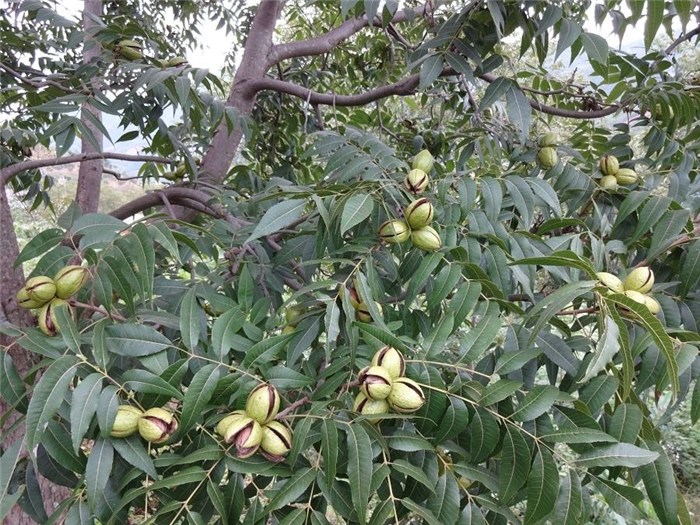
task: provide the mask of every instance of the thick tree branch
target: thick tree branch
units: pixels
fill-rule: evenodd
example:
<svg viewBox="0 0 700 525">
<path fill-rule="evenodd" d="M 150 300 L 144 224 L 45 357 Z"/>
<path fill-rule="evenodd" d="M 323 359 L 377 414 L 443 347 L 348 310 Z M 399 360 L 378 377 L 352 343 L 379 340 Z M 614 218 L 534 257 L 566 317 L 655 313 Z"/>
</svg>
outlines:
<svg viewBox="0 0 700 525">
<path fill-rule="evenodd" d="M 158 190 L 137 198 L 118 208 L 109 213 L 112 216 L 122 220 L 144 211 L 152 207 L 162 205 L 165 199 L 170 203 L 182 205 L 208 214 L 217 218 L 221 218 L 225 215 L 222 211 L 219 206 L 210 204 L 211 196 L 201 190 L 172 186 L 161 190 Z"/>
<path fill-rule="evenodd" d="M 156 156 L 125 154 L 113 152 L 95 152 L 88 154 L 78 154 L 55 158 L 41 159 L 37 159 L 14 164 L 0 170 L 0 179 L 3 184 L 8 182 L 10 178 L 19 173 L 30 170 L 39 168 L 69 164 L 87 161 L 99 158 L 104 159 L 108 159 L 139 162 L 151 162 L 172 164 L 173 160 L 168 158 Z"/>
<path fill-rule="evenodd" d="M 272 44 L 272 38 L 278 17 L 285 3 L 277 0 L 262 0 L 258 6 L 246 43 L 240 65 L 237 70 L 225 106 L 237 109 L 239 115 L 246 117 L 250 115 L 254 106 L 256 91 L 250 89 L 251 83 L 263 77 L 268 67 L 267 57 Z M 234 158 L 243 135 L 241 126 L 229 131 L 227 122 L 224 118 L 216 131 L 210 146 L 203 158 L 200 171 L 202 181 L 214 184 L 222 183 Z M 185 215 L 184 219 L 191 218 Z"/>
<path fill-rule="evenodd" d="M 279 44 L 272 47 L 268 56 L 268 67 L 290 58 L 305 56 L 314 56 L 329 52 L 341 43 L 371 24 L 365 16 L 347 20 L 337 27 L 319 36 L 305 40 Z M 409 9 L 397 12 L 390 24 L 402 23 L 413 16 L 423 16 L 431 11 L 429 2 L 415 9 Z M 371 25 L 381 27 L 381 23 L 376 19 Z"/>
<path fill-rule="evenodd" d="M 413 74 L 395 83 L 386 85 L 355 95 L 344 95 L 332 93 L 320 93 L 290 82 L 269 78 L 264 78 L 255 82 L 253 86 L 257 91 L 270 90 L 284 93 L 307 100 L 312 104 L 319 104 L 331 106 L 361 106 L 391 96 L 406 96 L 415 93 L 420 81 L 420 74 Z M 439 76 L 450 76 L 457 73 L 451 68 L 446 68 Z"/>
<path fill-rule="evenodd" d="M 257 91 L 271 90 L 288 94 L 306 100 L 311 104 L 320 104 L 332 106 L 361 106 L 391 96 L 407 96 L 415 93 L 420 81 L 420 74 L 413 74 L 395 83 L 382 86 L 356 95 L 344 95 L 332 93 L 320 93 L 290 82 L 269 78 L 264 78 L 253 83 L 251 87 Z M 585 119 L 599 118 L 613 114 L 621 108 L 616 105 L 599 111 L 582 111 L 563 109 L 543 104 L 535 100 L 528 99 L 532 108 L 541 112 L 566 118 Z M 446 68 L 441 72 L 440 77 L 456 75 L 456 71 L 451 68 Z M 495 76 L 488 74 L 479 77 L 490 83 L 496 80 Z"/>
</svg>

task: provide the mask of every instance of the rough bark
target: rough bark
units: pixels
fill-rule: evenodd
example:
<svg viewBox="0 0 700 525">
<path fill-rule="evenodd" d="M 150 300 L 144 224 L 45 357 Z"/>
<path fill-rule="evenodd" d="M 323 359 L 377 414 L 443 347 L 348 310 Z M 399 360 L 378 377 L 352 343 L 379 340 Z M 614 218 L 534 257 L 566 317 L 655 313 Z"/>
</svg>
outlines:
<svg viewBox="0 0 700 525">
<path fill-rule="evenodd" d="M 254 82 L 263 78 L 268 68 L 268 55 L 272 47 L 273 32 L 284 2 L 277 0 L 263 0 L 257 9 L 241 61 L 233 82 L 226 105 L 236 109 L 241 116 L 249 116 L 253 109 L 257 92 L 254 88 Z M 234 158 L 242 137 L 242 129 L 238 127 L 230 132 L 224 120 L 217 129 L 209 149 L 203 159 L 201 167 L 202 177 L 205 182 L 219 184 L 223 181 Z"/>
<path fill-rule="evenodd" d="M 25 278 L 21 266 L 15 268 L 13 264 L 19 254 L 17 239 L 15 234 L 13 219 L 4 185 L 0 179 L 0 321 L 8 321 L 18 326 L 28 326 L 35 323 L 30 311 L 18 307 L 15 297 L 16 291 L 24 285 Z M 11 356 L 20 376 L 24 376 L 39 361 L 38 356 L 28 353 L 13 342 L 12 338 L 0 334 L 0 348 Z M 47 514 L 53 512 L 55 504 L 65 499 L 70 494 L 66 488 L 57 486 L 38 475 L 40 486 Z M 13 432 L 5 432 L 22 416 L 18 413 L 14 413 L 5 422 L 0 431 L 3 449 L 24 434 L 24 425 L 20 424 Z M 15 525 L 28 525 L 35 522 L 16 505 L 5 518 L 5 523 Z M 0 416 L 11 410 L 1 397 L 0 399 Z"/>
<path fill-rule="evenodd" d="M 85 161 L 80 164 L 76 197 L 76 201 L 83 213 L 93 213 L 98 211 L 103 167 L 103 161 L 100 157 L 93 160 Z M 89 64 L 100 55 L 101 51 L 98 43 L 90 36 L 97 25 L 93 17 L 99 17 L 102 13 L 102 0 L 84 0 L 83 20 L 84 38 L 83 64 Z M 82 137 L 82 154 L 90 154 L 102 151 L 103 135 L 96 122 L 102 122 L 102 112 L 95 108 L 88 99 L 82 106 L 81 120 L 83 125 L 94 137 L 94 143 L 86 138 Z M 99 80 L 96 76 L 90 81 L 94 93 L 100 89 Z"/>
</svg>

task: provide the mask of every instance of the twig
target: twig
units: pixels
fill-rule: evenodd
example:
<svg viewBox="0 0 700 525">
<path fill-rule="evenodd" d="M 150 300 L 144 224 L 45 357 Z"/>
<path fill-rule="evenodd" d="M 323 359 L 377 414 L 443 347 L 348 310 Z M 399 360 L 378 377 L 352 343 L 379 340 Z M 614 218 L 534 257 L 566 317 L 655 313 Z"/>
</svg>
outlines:
<svg viewBox="0 0 700 525">
<path fill-rule="evenodd" d="M 557 315 L 566 316 L 576 315 L 580 314 L 593 313 L 600 309 L 597 307 L 591 307 L 587 308 L 578 309 L 570 310 L 564 310 L 557 312 Z"/>
<path fill-rule="evenodd" d="M 81 162 L 98 159 L 109 159 L 139 162 L 152 162 L 168 164 L 172 164 L 173 160 L 164 157 L 144 155 L 136 155 L 111 152 L 96 152 L 92 153 L 71 155 L 63 157 L 31 160 L 22 162 L 8 166 L 0 170 L 0 178 L 4 184 L 13 176 L 24 171 L 45 167 L 55 166 Z"/>
<path fill-rule="evenodd" d="M 117 313 L 107 311 L 105 308 L 86 303 L 83 303 L 73 299 L 70 299 L 69 302 L 70 305 L 83 308 L 97 312 L 102 314 L 115 320 L 123 322 L 127 321 L 127 318 L 124 317 Z"/>
</svg>

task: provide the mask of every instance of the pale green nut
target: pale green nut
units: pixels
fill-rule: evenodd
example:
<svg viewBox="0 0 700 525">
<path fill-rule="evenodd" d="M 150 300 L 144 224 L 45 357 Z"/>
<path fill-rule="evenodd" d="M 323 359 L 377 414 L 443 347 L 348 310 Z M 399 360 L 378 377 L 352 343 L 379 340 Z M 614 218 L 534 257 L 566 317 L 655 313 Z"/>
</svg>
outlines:
<svg viewBox="0 0 700 525">
<path fill-rule="evenodd" d="M 556 149 L 552 147 L 548 146 L 540 149 L 537 155 L 537 160 L 541 167 L 546 168 L 550 168 L 554 166 L 558 163 L 558 155 Z"/>
<path fill-rule="evenodd" d="M 387 400 L 392 409 L 399 413 L 409 413 L 414 412 L 422 407 L 425 402 L 425 396 L 421 387 L 414 381 L 408 378 L 400 377 L 395 380 Z"/>
<path fill-rule="evenodd" d="M 380 227 L 378 233 L 381 239 L 389 243 L 402 243 L 409 239 L 410 235 L 410 231 L 409 227 L 405 221 L 399 219 L 395 219 L 384 222 Z"/>
<path fill-rule="evenodd" d="M 420 198 L 410 204 L 404 211 L 404 216 L 411 229 L 418 230 L 430 225 L 434 216 L 434 208 L 430 201 L 426 198 Z"/>
<path fill-rule="evenodd" d="M 605 175 L 600 179 L 599 183 L 600 187 L 606 190 L 614 190 L 618 188 L 618 182 L 616 177 L 612 175 Z"/>
<path fill-rule="evenodd" d="M 257 421 L 247 416 L 242 418 L 237 419 L 230 424 L 226 430 L 224 438 L 227 444 L 235 446 L 237 457 L 243 459 L 250 457 L 257 451 L 261 443 L 263 434 L 261 425 Z"/>
<path fill-rule="evenodd" d="M 163 408 L 152 408 L 145 411 L 138 421 L 138 430 L 141 437 L 148 442 L 155 444 L 161 444 L 166 442 L 176 431 L 178 427 L 177 420 L 172 412 Z"/>
<path fill-rule="evenodd" d="M 273 420 L 266 424 L 262 429 L 262 437 L 260 447 L 262 455 L 269 460 L 275 462 L 283 461 L 285 456 L 288 454 L 292 446 L 292 432 L 288 426 L 279 421 Z"/>
<path fill-rule="evenodd" d="M 389 412 L 390 407 L 387 400 L 374 400 L 370 399 L 361 392 L 356 396 L 353 407 L 353 410 L 365 416 L 380 416 Z M 368 417 L 366 420 L 372 424 L 376 424 L 380 422 L 382 418 L 380 417 Z"/>
<path fill-rule="evenodd" d="M 420 170 L 428 174 L 432 169 L 434 163 L 434 159 L 432 155 L 429 151 L 424 149 L 419 152 L 414 158 L 412 162 L 412 169 L 416 170 Z"/>
<path fill-rule="evenodd" d="M 138 430 L 138 423 L 143 414 L 143 413 L 139 408 L 129 405 L 120 405 L 117 410 L 117 413 L 110 434 L 111 437 L 120 438 L 128 437 L 133 434 Z"/>
<path fill-rule="evenodd" d="M 87 268 L 75 265 L 70 265 L 63 268 L 57 272 L 53 279 L 55 283 L 56 291 L 56 296 L 62 299 L 67 299 L 76 294 L 85 284 L 89 277 L 89 272 Z"/>
<path fill-rule="evenodd" d="M 619 161 L 615 156 L 611 155 L 604 155 L 599 161 L 599 167 L 601 172 L 605 175 L 610 175 L 615 176 L 619 169 Z"/>
<path fill-rule="evenodd" d="M 624 281 L 624 286 L 625 290 L 630 290 L 639 292 L 643 294 L 650 292 L 654 284 L 655 280 L 653 271 L 648 267 L 639 267 L 630 272 Z"/>
<path fill-rule="evenodd" d="M 380 366 L 372 366 L 361 370 L 358 376 L 361 391 L 369 398 L 375 400 L 379 400 L 387 398 L 392 389 L 392 380 L 388 371 Z"/>
<path fill-rule="evenodd" d="M 442 242 L 438 233 L 435 229 L 430 226 L 426 226 L 422 228 L 411 232 L 411 239 L 413 244 L 418 248 L 425 251 L 432 252 L 441 248 Z"/>
<path fill-rule="evenodd" d="M 227 415 L 221 420 L 217 424 L 215 428 L 216 433 L 221 436 L 224 436 L 229 425 L 233 422 L 243 417 L 247 417 L 244 410 L 236 410 Z"/>
<path fill-rule="evenodd" d="M 633 169 L 625 168 L 620 168 L 616 174 L 614 175 L 619 185 L 630 185 L 636 183 L 638 179 L 638 175 Z"/>
<path fill-rule="evenodd" d="M 277 390 L 272 384 L 266 383 L 262 383 L 255 387 L 248 396 L 245 409 L 246 414 L 261 424 L 265 424 L 275 418 L 279 411 L 280 403 L 280 396 Z"/>
<path fill-rule="evenodd" d="M 613 292 L 618 293 L 624 293 L 625 288 L 622 281 L 616 276 L 610 273 L 606 272 L 599 272 L 595 275 L 600 281 L 600 282 Z"/>
<path fill-rule="evenodd" d="M 405 176 L 403 184 L 408 191 L 414 194 L 419 194 L 425 191 L 429 183 L 429 176 L 424 170 L 418 169 L 413 169 Z"/>
<path fill-rule="evenodd" d="M 25 287 L 28 296 L 35 302 L 43 305 L 52 300 L 56 295 L 56 286 L 54 280 L 47 276 L 37 276 L 26 280 Z"/>
<path fill-rule="evenodd" d="M 387 346 L 385 346 L 375 353 L 372 360 L 372 365 L 384 368 L 389 374 L 392 380 L 404 375 L 406 366 L 404 357 L 401 352 L 394 348 Z"/>
</svg>

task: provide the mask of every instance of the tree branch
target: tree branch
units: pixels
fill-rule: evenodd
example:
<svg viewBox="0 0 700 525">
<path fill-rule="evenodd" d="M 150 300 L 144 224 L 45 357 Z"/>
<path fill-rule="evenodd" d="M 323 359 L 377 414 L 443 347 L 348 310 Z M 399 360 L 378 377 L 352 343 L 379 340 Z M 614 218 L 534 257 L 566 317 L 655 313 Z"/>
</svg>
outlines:
<svg viewBox="0 0 700 525">
<path fill-rule="evenodd" d="M 63 157 L 31 160 L 11 165 L 0 170 L 0 179 L 3 184 L 8 182 L 11 177 L 21 172 L 39 168 L 62 165 L 81 162 L 97 159 L 109 159 L 139 162 L 152 162 L 168 164 L 174 164 L 173 160 L 168 158 L 156 156 L 125 154 L 113 152 L 95 152 L 88 154 L 76 154 Z"/>
<path fill-rule="evenodd" d="M 682 43 L 691 39 L 695 36 L 700 34 L 700 25 L 696 27 L 696 28 L 685 34 L 680 36 L 664 50 L 664 54 L 669 55 L 677 47 Z"/>
<path fill-rule="evenodd" d="M 167 188 L 149 193 L 141 197 L 137 198 L 118 208 L 109 213 L 112 216 L 122 220 L 139 213 L 152 207 L 162 205 L 164 197 L 169 202 L 192 208 L 218 218 L 222 217 L 222 213 L 217 206 L 213 206 L 209 204 L 211 197 L 206 193 L 198 190 L 180 187 L 172 186 Z"/>
<path fill-rule="evenodd" d="M 543 104 L 533 99 L 528 99 L 529 105 L 534 109 L 543 113 L 565 118 L 584 119 L 593 119 L 600 118 L 611 115 L 621 109 L 622 105 L 613 105 L 604 109 L 592 111 L 583 111 L 563 109 Z M 498 77 L 492 74 L 485 74 L 478 76 L 483 80 L 490 83 L 494 82 Z"/>
<path fill-rule="evenodd" d="M 271 90 L 288 94 L 308 101 L 312 104 L 321 104 L 331 106 L 361 106 L 391 96 L 407 96 L 415 93 L 420 81 L 420 74 L 413 74 L 395 83 L 386 85 L 355 95 L 344 95 L 332 93 L 320 93 L 290 82 L 266 77 L 253 83 L 251 87 L 257 91 L 266 90 Z M 622 106 L 614 105 L 602 110 L 592 111 L 582 111 L 563 109 L 543 104 L 533 99 L 528 99 L 530 106 L 537 111 L 566 118 L 587 119 L 599 118 L 613 114 Z M 446 68 L 440 73 L 440 77 L 456 75 L 456 71 L 451 68 Z M 496 80 L 495 75 L 485 74 L 479 77 L 490 83 Z"/>
<path fill-rule="evenodd" d="M 316 56 L 331 51 L 341 43 L 371 24 L 365 14 L 364 16 L 347 20 L 337 27 L 319 36 L 310 39 L 280 44 L 273 46 L 268 54 L 268 68 L 286 59 L 304 56 Z M 403 22 L 409 19 L 411 15 L 424 16 L 431 11 L 431 1 L 415 9 L 408 9 L 397 12 L 392 20 L 391 24 Z M 372 26 L 381 27 L 381 22 L 373 21 Z"/>
</svg>

